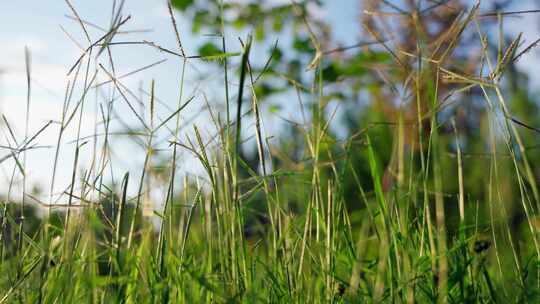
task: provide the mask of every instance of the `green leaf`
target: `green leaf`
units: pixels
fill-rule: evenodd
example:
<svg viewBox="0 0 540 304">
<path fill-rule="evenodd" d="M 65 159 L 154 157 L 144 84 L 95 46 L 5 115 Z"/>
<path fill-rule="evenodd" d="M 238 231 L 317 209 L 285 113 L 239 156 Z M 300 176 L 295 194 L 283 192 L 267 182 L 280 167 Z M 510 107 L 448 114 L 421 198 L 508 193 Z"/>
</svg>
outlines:
<svg viewBox="0 0 540 304">
<path fill-rule="evenodd" d="M 204 10 L 197 10 L 193 18 L 192 25 L 192 32 L 194 33 L 198 33 L 204 27 L 202 26 L 206 26 L 209 24 L 208 19 L 210 19 L 210 16 L 208 11 Z"/>
<path fill-rule="evenodd" d="M 255 86 L 255 93 L 258 98 L 262 100 L 263 99 L 269 95 L 270 95 L 276 91 L 274 87 L 268 83 L 264 82 Z"/>
<path fill-rule="evenodd" d="M 294 41 L 293 42 L 293 48 L 298 51 L 304 53 L 312 53 L 314 50 L 309 39 L 310 38 L 305 38 L 295 37 Z"/>
<path fill-rule="evenodd" d="M 282 31 L 283 27 L 283 22 L 284 22 L 283 18 L 280 14 L 276 14 L 273 21 L 272 28 L 274 32 L 278 32 L 278 33 Z"/>
<path fill-rule="evenodd" d="M 201 57 L 207 57 L 216 55 L 222 53 L 222 51 L 219 47 L 214 44 L 210 42 L 208 42 L 199 47 L 198 52 Z"/>
<path fill-rule="evenodd" d="M 281 106 L 278 104 L 273 104 L 269 106 L 269 112 L 275 114 L 279 113 L 281 110 Z"/>
<path fill-rule="evenodd" d="M 265 29 L 264 22 L 260 22 L 257 26 L 255 32 L 255 40 L 261 42 L 259 41 L 263 41 L 265 38 Z"/>
<path fill-rule="evenodd" d="M 246 20 L 242 18 L 236 18 L 232 23 L 233 27 L 237 30 L 240 30 L 244 28 L 247 24 Z"/>
<path fill-rule="evenodd" d="M 334 82 L 338 79 L 341 74 L 341 72 L 339 68 L 336 63 L 333 62 L 323 68 L 322 72 L 323 74 L 323 79 L 327 82 Z"/>
<path fill-rule="evenodd" d="M 272 61 L 273 63 L 277 63 L 281 61 L 283 57 L 283 53 L 281 49 L 277 47 L 271 50 Z"/>
<path fill-rule="evenodd" d="M 184 11 L 190 7 L 194 2 L 194 0 L 172 0 L 171 3 L 173 7 L 179 10 Z"/>
</svg>

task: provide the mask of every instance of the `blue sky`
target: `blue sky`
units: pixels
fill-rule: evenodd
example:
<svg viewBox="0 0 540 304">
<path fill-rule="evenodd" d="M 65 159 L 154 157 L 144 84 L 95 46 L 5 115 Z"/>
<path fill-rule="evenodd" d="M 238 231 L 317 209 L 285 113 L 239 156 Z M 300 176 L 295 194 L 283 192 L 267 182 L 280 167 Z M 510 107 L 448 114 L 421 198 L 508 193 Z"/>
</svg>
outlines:
<svg viewBox="0 0 540 304">
<path fill-rule="evenodd" d="M 71 13 L 67 4 L 61 0 L 36 1 L 32 0 L 0 1 L 0 35 L 2 43 L 0 51 L 0 111 L 5 114 L 19 136 L 24 136 L 24 121 L 26 90 L 24 56 L 24 47 L 28 45 L 32 55 L 32 70 L 33 86 L 30 116 L 30 130 L 39 130 L 48 120 L 59 120 L 66 82 L 66 75 L 69 68 L 81 54 L 79 47 L 61 30 L 60 25 L 82 45 L 87 45 L 79 25 L 64 16 Z M 135 91 L 140 86 L 148 90 L 151 79 L 156 79 L 157 97 L 172 109 L 178 101 L 179 60 L 148 47 L 127 47 L 119 46 L 112 48 L 118 75 L 120 75 L 163 59 L 167 61 L 142 73 L 125 78 L 123 82 Z M 124 14 L 133 16 L 124 30 L 152 29 L 148 32 L 133 34 L 128 40 L 149 40 L 171 49 L 175 48 L 174 37 L 164 1 L 126 0 Z M 361 14 L 360 1 L 352 0 L 326 1 L 325 8 L 315 13 L 328 21 L 341 42 L 350 43 L 360 40 L 357 20 Z M 29 151 L 26 169 L 30 183 L 40 183 L 47 193 L 52 169 L 54 148 Z M 112 0 L 71 0 L 82 18 L 107 29 L 110 20 Z M 76 134 L 69 130 L 62 145 L 56 190 L 59 191 L 69 185 L 72 168 L 74 148 L 70 141 Z M 507 19 L 508 29 L 514 32 L 524 31 L 524 38 L 530 43 L 539 37 L 538 24 L 538 15 L 529 15 L 525 17 Z M 212 79 L 202 80 L 196 79 L 199 74 L 196 64 L 188 67 L 187 98 L 190 94 L 199 96 L 203 93 L 212 96 Z M 115 160 L 119 173 L 142 163 L 143 153 L 133 153 L 133 147 L 119 144 Z M 178 15 L 179 26 L 187 52 L 195 54 L 198 40 L 210 38 L 195 38 L 190 34 L 189 21 Z M 82 122 L 83 134 L 89 135 L 94 132 L 97 112 L 92 100 L 86 110 Z M 59 127 L 55 125 L 42 135 L 38 141 L 40 145 L 55 145 Z M 519 63 L 522 68 L 533 70 L 538 66 L 538 58 L 536 49 Z M 0 179 L 3 183 L 9 178 L 14 162 L 5 162 L 0 165 Z M 202 98 L 197 98 L 196 102 L 185 110 L 184 118 L 196 115 L 203 105 Z M 539 8 L 532 1 L 516 1 L 514 9 L 528 9 Z M 92 153 L 88 150 L 82 153 L 80 167 L 88 165 Z M 104 33 L 89 27 L 93 40 Z M 163 118 L 169 110 L 163 104 L 158 111 Z M 533 73 L 532 83 L 540 84 L 540 75 Z M 3 126 L 0 144 L 5 144 L 4 138 L 6 131 Z M 208 127 L 205 131 L 210 135 L 212 127 Z M 9 151 L 0 151 L 0 158 Z M 208 124 L 203 120 L 199 120 L 200 125 Z"/>
<path fill-rule="evenodd" d="M 82 46 L 87 45 L 78 23 L 65 17 L 72 14 L 67 4 L 62 0 L 40 1 L 0 1 L 0 19 L 3 25 L 0 29 L 0 36 L 5 43 L 0 50 L 0 107 L 18 136 L 23 137 L 26 106 L 26 90 L 24 48 L 29 47 L 32 57 L 32 102 L 30 108 L 30 133 L 37 131 L 49 120 L 59 121 L 69 68 L 81 54 L 80 48 L 62 31 L 61 26 Z M 120 46 L 112 48 L 118 75 L 167 58 L 165 63 L 122 80 L 134 91 L 140 86 L 148 90 L 151 79 L 155 79 L 157 87 L 157 96 L 172 109 L 177 103 L 178 96 L 179 60 L 148 47 L 126 47 Z M 132 16 L 124 30 L 152 30 L 149 32 L 133 34 L 125 40 L 149 40 L 171 49 L 175 48 L 174 36 L 164 1 L 126 0 L 124 14 Z M 26 170 L 29 183 L 39 183 L 46 193 L 53 166 L 54 148 L 45 148 L 28 152 Z M 334 19 L 336 32 L 347 34 L 343 38 L 351 38 L 351 26 L 359 11 L 357 1 L 341 1 L 317 12 L 321 17 Z M 71 2 L 82 18 L 104 28 L 108 28 L 112 0 L 97 0 L 93 1 L 73 0 Z M 62 144 L 55 191 L 62 191 L 70 182 L 74 152 L 74 146 L 70 142 L 75 136 L 75 129 L 71 128 Z M 118 175 L 142 162 L 143 153 L 132 153 L 132 147 L 116 145 Z M 179 26 L 186 51 L 194 55 L 198 44 L 190 32 L 189 21 L 178 15 Z M 82 121 L 82 135 L 93 134 L 97 113 L 96 108 L 90 101 Z M 59 127 L 55 124 L 39 137 L 38 145 L 55 145 Z M 3 162 L 1 166 L 0 178 L 7 182 L 13 169 L 13 162 Z M 185 110 L 185 118 L 197 114 L 202 104 L 198 104 Z M 81 154 L 80 168 L 84 168 L 89 163 L 91 152 Z M 104 33 L 88 26 L 91 37 L 95 40 Z M 188 92 L 195 94 L 196 83 L 188 81 Z M 197 79 L 198 89 L 207 90 L 204 80 Z M 187 73 L 196 77 L 198 69 L 193 64 Z M 161 107 L 162 118 L 168 114 L 168 108 Z"/>
</svg>

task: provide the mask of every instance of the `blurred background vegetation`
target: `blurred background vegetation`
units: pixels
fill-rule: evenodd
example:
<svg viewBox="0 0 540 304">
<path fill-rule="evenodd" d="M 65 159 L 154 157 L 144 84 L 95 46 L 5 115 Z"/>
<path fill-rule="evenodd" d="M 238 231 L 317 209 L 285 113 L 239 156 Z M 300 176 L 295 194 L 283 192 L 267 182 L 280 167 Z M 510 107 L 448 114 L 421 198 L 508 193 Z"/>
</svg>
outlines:
<svg viewBox="0 0 540 304">
<path fill-rule="evenodd" d="M 3 264 L 21 255 L 21 239 L 44 240 L 51 247 L 55 238 L 69 239 L 72 245 L 92 237 L 95 247 L 98 276 L 113 278 L 131 277 L 127 264 L 147 262 L 156 273 L 149 275 L 152 299 L 187 301 L 234 301 L 356 302 L 372 301 L 405 302 L 532 302 L 540 300 L 538 233 L 540 229 L 538 181 L 540 166 L 539 115 L 536 90 L 529 87 L 528 75 L 516 67 L 517 62 L 534 53 L 535 42 L 506 34 L 503 20 L 537 12 L 512 12 L 512 1 L 488 1 L 480 8 L 473 1 L 402 1 L 364 0 L 357 22 L 349 26 L 360 30 L 361 41 L 343 46 L 318 11 L 324 10 L 323 0 L 267 1 L 171 0 L 176 14 L 190 20 L 192 35 L 210 35 L 197 48 L 197 54 L 185 54 L 181 44 L 172 56 L 207 59 L 208 73 L 223 77 L 223 97 L 210 107 L 220 143 L 205 150 L 213 138 L 200 138 L 198 131 L 185 144 L 171 139 L 172 148 L 190 148 L 205 166 L 204 178 L 175 180 L 174 157 L 150 158 L 141 180 L 169 185 L 163 210 L 156 210 L 151 221 L 141 206 L 149 196 L 126 198 L 128 174 L 122 182 L 101 189 L 100 202 L 92 208 L 75 208 L 89 230 L 67 237 L 69 211 L 50 214 L 46 224 L 32 205 L 19 206 L 5 202 L 2 219 Z M 119 298 L 135 293 L 124 280 L 92 283 L 103 287 L 103 294 L 115 294 Z M 66 246 L 47 253 L 48 264 L 37 262 L 44 278 L 47 269 L 64 262 Z M 184 267 L 198 287 L 182 285 L 183 277 L 164 265 Z M 154 254 L 128 251 L 132 242 L 158 253 L 144 262 L 132 258 Z M 10 272 L 19 279 L 26 272 L 15 266 Z M 11 280 L 3 277 L 0 283 L 7 291 Z M 242 44 L 242 56 L 229 51 Z M 173 284 L 183 286 L 172 296 Z M 163 257 L 166 251 L 181 261 Z M 209 181 L 208 189 L 200 186 L 201 180 Z M 125 245 L 126 252 L 112 253 Z M 247 83 L 242 94 L 242 76 Z M 240 142 L 232 135 L 240 131 Z M 48 236 L 41 236 L 46 225 Z M 240 147 L 235 157 L 234 144 Z M 254 46 L 250 57 L 248 45 Z"/>
</svg>

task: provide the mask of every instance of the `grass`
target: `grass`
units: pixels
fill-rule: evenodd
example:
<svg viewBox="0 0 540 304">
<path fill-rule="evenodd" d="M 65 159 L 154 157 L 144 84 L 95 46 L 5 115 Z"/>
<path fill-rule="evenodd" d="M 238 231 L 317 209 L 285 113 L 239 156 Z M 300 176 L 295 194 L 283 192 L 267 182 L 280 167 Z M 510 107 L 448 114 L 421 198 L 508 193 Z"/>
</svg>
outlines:
<svg viewBox="0 0 540 304">
<path fill-rule="evenodd" d="M 152 80 L 147 100 L 142 100 L 117 78 L 111 49 L 115 35 L 130 18 L 122 18 L 119 6 L 109 31 L 93 42 L 74 6 L 67 1 L 69 8 L 84 31 L 88 46 L 71 69 L 61 117 L 48 202 L 39 204 L 48 211 L 43 220 L 27 223 L 30 217 L 29 200 L 39 200 L 26 192 L 19 204 L 10 192 L 17 176 L 25 176 L 26 152 L 49 123 L 33 135 L 27 129 L 23 139 L 18 139 L 5 118 L 13 172 L 10 190 L 2 201 L 0 303 L 167 303 L 252 303 L 265 302 L 302 303 L 429 302 L 448 303 L 537 302 L 540 298 L 538 219 L 539 198 L 537 186 L 538 166 L 531 145 L 537 130 L 513 116 L 503 82 L 507 66 L 522 56 L 519 37 L 505 48 L 501 41 L 494 58 L 478 21 L 490 14 L 479 14 L 477 6 L 457 17 L 444 40 L 436 41 L 433 53 L 394 51 L 373 32 L 374 37 L 393 60 L 392 70 L 406 70 L 406 83 L 398 84 L 410 92 L 413 117 L 404 105 L 397 107 L 395 121 L 377 124 L 377 113 L 367 112 L 365 127 L 341 140 L 331 130 L 336 121 L 327 103 L 323 64 L 327 55 L 305 17 L 304 21 L 316 53 L 309 67 L 314 82 L 308 89 L 291 80 L 289 89 L 300 91 L 298 104 L 306 122 L 291 127 L 300 135 L 284 141 L 298 145 L 301 156 L 294 157 L 292 150 L 272 143 L 263 130 L 265 115 L 255 89 L 257 80 L 265 75 L 257 75 L 250 58 L 251 38 L 241 41 L 242 54 L 228 53 L 227 42 L 222 34 L 222 52 L 203 58 L 222 62 L 225 114 L 209 103 L 207 110 L 215 133 L 209 136 L 194 124 L 186 128 L 182 113 L 194 98 L 185 93 L 186 64 L 202 59 L 185 53 L 172 9 L 168 7 L 178 50 L 168 50 L 150 41 L 130 44 L 154 48 L 180 59 L 179 101 L 166 118 L 160 119 L 157 114 L 156 83 Z M 131 116 L 138 126 L 131 131 L 133 141 L 144 149 L 144 162 L 135 175 L 126 172 L 119 182 L 111 178 L 114 131 L 110 127 L 118 102 L 126 107 L 120 118 Z M 442 117 L 448 96 L 474 90 L 480 93 L 485 110 L 480 117 L 479 148 L 464 142 L 458 115 L 447 121 Z M 72 182 L 64 194 L 68 204 L 55 203 L 53 192 L 57 167 L 64 166 L 58 158 L 67 129 L 76 128 Z M 483 51 L 475 75 L 464 75 L 449 59 L 466 30 L 475 32 Z M 90 92 L 106 85 L 114 97 L 99 103 L 102 122 L 91 139 L 81 138 L 81 123 Z M 180 150 L 192 154 L 203 169 L 200 176 L 185 175 L 178 168 Z M 94 152 L 92 164 L 82 173 L 77 172 L 80 148 L 93 144 Z M 156 183 L 165 189 L 151 220 L 146 211 Z M 27 51 L 28 96 L 26 126 L 31 118 L 31 58 Z M 253 135 L 256 149 L 254 165 L 250 164 L 242 148 Z M 231 73 L 231 65 L 239 58 L 239 73 Z M 96 86 L 98 72 L 109 80 Z M 246 118 L 253 116 L 253 128 L 246 128 Z M 236 93 L 230 85 L 231 77 L 239 84 Z M 167 158 L 158 167 L 157 152 Z M 165 132 L 168 146 L 158 145 Z"/>
</svg>

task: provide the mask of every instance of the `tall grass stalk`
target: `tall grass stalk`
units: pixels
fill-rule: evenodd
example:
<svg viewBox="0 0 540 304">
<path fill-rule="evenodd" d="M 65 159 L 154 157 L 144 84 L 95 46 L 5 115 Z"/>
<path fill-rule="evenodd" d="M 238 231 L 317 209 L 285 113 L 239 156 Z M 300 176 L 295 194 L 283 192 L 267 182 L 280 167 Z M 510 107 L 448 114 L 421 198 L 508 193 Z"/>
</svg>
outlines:
<svg viewBox="0 0 540 304">
<path fill-rule="evenodd" d="M 220 53 L 208 55 L 189 55 L 171 3 L 167 6 L 176 48 L 170 50 L 149 41 L 116 42 L 116 36 L 132 18 L 122 16 L 123 1 L 113 1 L 110 26 L 95 40 L 73 3 L 65 2 L 84 35 L 85 46 L 79 46 L 81 55 L 70 68 L 58 122 L 49 122 L 36 131 L 30 130 L 32 81 L 30 53 L 26 50 L 27 97 L 23 139 L 3 116 L 8 153 L 0 162 L 10 162 L 8 191 L 2 201 L 0 239 L 0 303 L 156 303 L 278 303 L 433 303 L 536 302 L 540 297 L 540 247 L 538 225 L 540 203 L 536 176 L 538 171 L 527 133 L 536 129 L 516 122 L 505 82 L 506 69 L 519 54 L 521 35 L 505 44 L 502 14 L 498 16 L 500 35 L 496 52 L 480 25 L 479 5 L 456 15 L 442 38 L 431 42 L 419 23 L 419 11 L 406 16 L 416 32 L 414 50 L 400 50 L 369 27 L 365 29 L 378 43 L 373 48 L 363 45 L 365 53 L 384 52 L 389 64 L 366 69 L 382 81 L 365 90 L 399 99 L 390 121 L 379 121 L 386 104 L 368 105 L 357 133 L 340 136 L 337 126 L 342 105 L 333 108 L 333 88 L 326 82 L 332 71 L 327 65 L 335 51 L 326 51 L 302 5 L 293 3 L 294 13 L 312 48 L 303 83 L 274 70 L 271 56 L 261 70 L 256 53 L 257 39 L 228 40 L 224 13 L 227 3 L 220 1 Z M 166 61 L 161 60 L 129 73 L 117 74 L 114 45 L 133 48 L 150 46 L 166 55 L 179 71 L 177 105 L 170 108 L 159 101 L 160 81 L 152 79 L 144 98 L 132 91 L 123 79 Z M 294 138 L 268 136 L 265 124 L 272 120 L 259 86 L 268 74 L 281 76 L 297 106 L 301 122 L 288 124 Z M 27 150 L 35 149 L 41 134 L 50 126 L 59 125 L 46 201 L 29 192 Z M 460 135 L 466 127 L 456 113 L 449 118 L 446 110 L 463 105 L 449 105 L 450 95 L 462 98 L 475 89 L 483 99 L 476 139 L 482 144 L 468 142 Z M 217 88 L 218 98 L 204 93 L 187 94 L 190 67 L 201 60 L 218 61 L 223 87 Z M 475 31 L 481 53 L 475 75 L 463 74 L 451 59 L 464 35 Z M 116 137 L 127 133 L 143 159 L 138 167 L 118 172 Z M 55 193 L 66 147 L 73 147 L 69 186 Z M 84 138 L 83 127 L 89 110 L 88 97 L 95 92 L 97 117 L 94 134 Z M 203 103 L 209 124 L 191 123 L 185 115 Z M 30 199 L 47 210 L 35 226 L 28 222 Z M 387 73 L 403 75 L 404 83 L 390 83 Z M 185 166 L 201 168 L 194 174 L 185 173 Z M 84 155 L 90 153 L 91 162 L 84 170 Z M 69 130 L 74 130 L 75 138 L 66 145 Z M 21 188 L 20 206 L 15 204 L 17 189 Z M 127 132 L 115 132 L 116 125 L 125 125 Z M 237 46 L 239 53 L 227 52 Z M 93 140 L 93 149 L 84 145 Z"/>
</svg>

